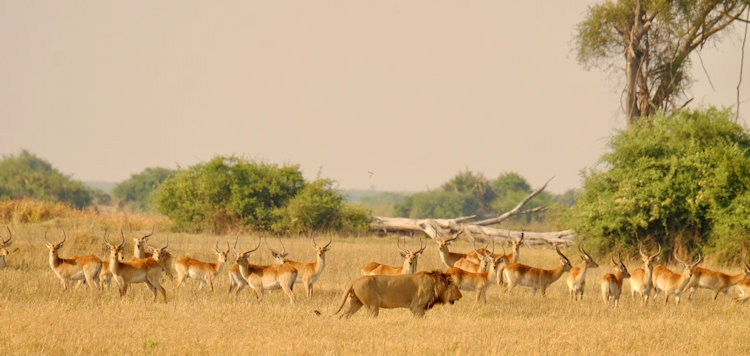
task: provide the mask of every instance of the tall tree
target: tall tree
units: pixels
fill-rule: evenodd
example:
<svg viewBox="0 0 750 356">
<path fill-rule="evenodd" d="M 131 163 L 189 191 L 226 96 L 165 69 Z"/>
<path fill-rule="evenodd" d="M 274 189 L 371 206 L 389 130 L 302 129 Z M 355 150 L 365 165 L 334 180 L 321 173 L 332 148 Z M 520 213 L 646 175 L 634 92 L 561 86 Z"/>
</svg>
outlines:
<svg viewBox="0 0 750 356">
<path fill-rule="evenodd" d="M 748 0 L 619 0 L 603 2 L 589 7 L 584 21 L 579 24 L 575 42 L 578 61 L 587 67 L 622 70 L 618 64 L 624 58 L 625 87 L 624 92 L 624 108 L 628 126 L 632 125 L 637 117 L 652 115 L 660 110 L 664 111 L 682 107 L 686 102 L 681 103 L 676 101 L 684 98 L 684 92 L 690 85 L 690 55 L 693 51 L 719 39 L 719 33 L 741 17 L 750 4 Z"/>
</svg>

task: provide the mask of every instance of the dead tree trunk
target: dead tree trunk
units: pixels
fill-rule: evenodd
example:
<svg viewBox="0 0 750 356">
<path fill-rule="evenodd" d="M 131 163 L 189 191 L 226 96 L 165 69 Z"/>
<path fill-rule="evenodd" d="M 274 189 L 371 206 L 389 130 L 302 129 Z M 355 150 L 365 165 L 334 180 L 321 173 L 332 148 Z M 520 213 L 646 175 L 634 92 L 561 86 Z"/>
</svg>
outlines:
<svg viewBox="0 0 750 356">
<path fill-rule="evenodd" d="M 544 190 L 549 182 L 549 179 L 544 185 L 524 198 L 518 205 L 511 210 L 493 218 L 470 223 L 476 216 L 461 217 L 453 219 L 416 219 L 392 217 L 383 217 L 375 216 L 371 226 L 375 231 L 392 232 L 422 232 L 432 239 L 440 239 L 444 236 L 459 235 L 470 240 L 485 240 L 489 239 L 503 242 L 520 239 L 521 231 L 517 231 L 488 227 L 487 225 L 499 223 L 513 216 L 543 211 L 545 207 L 537 207 L 530 209 L 522 210 L 525 204 L 535 196 Z M 549 232 L 538 232 L 524 231 L 524 242 L 529 244 L 564 245 L 569 245 L 573 244 L 574 231 L 570 230 Z"/>
</svg>

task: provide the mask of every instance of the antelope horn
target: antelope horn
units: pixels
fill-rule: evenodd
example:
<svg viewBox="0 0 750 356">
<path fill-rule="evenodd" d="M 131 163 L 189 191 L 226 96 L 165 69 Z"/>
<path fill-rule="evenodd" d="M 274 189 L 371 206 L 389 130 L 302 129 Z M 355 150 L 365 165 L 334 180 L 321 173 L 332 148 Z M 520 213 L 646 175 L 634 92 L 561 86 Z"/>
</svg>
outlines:
<svg viewBox="0 0 750 356">
<path fill-rule="evenodd" d="M 12 233 L 8 226 L 6 224 L 6 228 L 9 234 L 9 236 L 8 240 L 4 240 L 3 238 L 3 242 L 4 244 L 10 242 L 12 239 Z"/>
<path fill-rule="evenodd" d="M 322 248 L 326 249 L 332 242 L 332 237 L 329 236 L 329 242 Z"/>
<path fill-rule="evenodd" d="M 285 248 L 284 244 L 283 246 L 283 241 L 279 236 L 278 238 L 279 240 L 282 248 L 281 255 L 286 255 Z"/>
<path fill-rule="evenodd" d="M 236 238 L 233 249 L 234 252 L 237 252 L 237 249 L 236 249 L 239 237 L 238 236 L 237 234 L 236 237 Z"/>
<path fill-rule="evenodd" d="M 521 243 L 524 239 L 525 235 L 523 230 L 521 233 L 521 234 L 520 238 L 518 242 L 519 243 Z"/>
<path fill-rule="evenodd" d="M 45 231 L 44 237 L 43 237 L 47 245 L 52 245 L 52 243 L 48 241 L 46 235 L 47 237 L 47 231 Z"/>
<path fill-rule="evenodd" d="M 146 235 L 145 235 L 140 239 L 146 239 L 151 236 L 153 235 L 155 228 L 155 226 L 152 226 L 152 229 L 150 233 Z"/>
<path fill-rule="evenodd" d="M 658 251 L 652 256 L 649 257 L 652 258 L 657 256 L 662 252 L 662 248 L 660 244 L 658 244 Z"/>
<path fill-rule="evenodd" d="M 230 249 L 230 245 L 228 241 L 225 241 L 227 247 L 224 253 L 228 253 Z"/>
<path fill-rule="evenodd" d="M 563 254 L 560 252 L 559 247 L 558 245 L 555 245 L 555 249 L 557 253 L 558 254 L 568 263 L 566 264 L 570 264 L 570 262 L 568 258 Z"/>
<path fill-rule="evenodd" d="M 407 249 L 401 247 L 400 243 L 401 241 L 401 237 L 398 237 L 397 240 L 397 246 L 399 250 L 403 253 L 407 254 L 411 252 Z"/>
<path fill-rule="evenodd" d="M 315 240 L 315 236 L 313 234 L 312 238 L 312 242 L 315 248 L 316 246 L 316 248 L 319 247 L 316 242 Z"/>
<path fill-rule="evenodd" d="M 695 267 L 702 262 L 703 262 L 703 258 L 702 253 L 699 253 L 698 259 L 691 265 L 693 268 Z"/>
<path fill-rule="evenodd" d="M 683 260 L 679 257 L 677 252 L 678 248 L 674 248 L 676 249 L 673 249 L 673 254 L 672 254 L 675 259 L 676 260 L 683 265 L 688 266 L 686 265 L 690 265 L 691 264 Z"/>
<path fill-rule="evenodd" d="M 166 243 L 164 247 L 164 249 L 168 248 L 169 238 L 169 236 L 167 236 Z"/>
<path fill-rule="evenodd" d="M 222 252 L 218 249 L 218 239 L 215 244 L 215 251 L 218 253 Z"/>
<path fill-rule="evenodd" d="M 260 247 L 261 243 L 260 238 L 256 247 L 244 253 L 244 254 L 248 254 L 255 251 Z"/>
<path fill-rule="evenodd" d="M 60 243 L 64 243 L 65 242 L 67 237 L 64 229 L 62 230 L 64 237 L 64 238 L 62 242 Z"/>
<path fill-rule="evenodd" d="M 641 241 L 639 241 L 639 253 L 643 259 L 648 259 L 649 257 L 643 250 L 643 246 Z"/>
<path fill-rule="evenodd" d="M 423 245 L 423 241 L 421 235 L 420 237 L 420 250 L 417 251 L 417 254 L 421 254 L 425 249 L 427 247 Z"/>
</svg>

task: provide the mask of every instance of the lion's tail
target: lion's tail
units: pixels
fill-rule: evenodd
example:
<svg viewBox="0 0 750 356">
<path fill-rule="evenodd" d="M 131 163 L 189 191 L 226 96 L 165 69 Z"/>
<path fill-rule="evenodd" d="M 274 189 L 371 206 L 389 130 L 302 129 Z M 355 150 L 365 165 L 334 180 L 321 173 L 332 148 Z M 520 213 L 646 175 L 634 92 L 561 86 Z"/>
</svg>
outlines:
<svg viewBox="0 0 750 356">
<path fill-rule="evenodd" d="M 341 311 L 349 296 L 353 291 L 353 281 L 350 281 L 347 286 L 343 295 L 341 298 L 341 300 L 340 304 L 338 308 L 331 316 L 335 316 L 336 315 Z"/>
</svg>

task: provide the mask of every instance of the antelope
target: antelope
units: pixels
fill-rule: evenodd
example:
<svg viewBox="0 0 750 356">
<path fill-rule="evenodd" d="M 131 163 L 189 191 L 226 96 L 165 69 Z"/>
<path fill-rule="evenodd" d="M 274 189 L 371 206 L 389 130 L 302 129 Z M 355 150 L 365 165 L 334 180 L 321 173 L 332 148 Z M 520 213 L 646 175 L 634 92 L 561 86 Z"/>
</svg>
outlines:
<svg viewBox="0 0 750 356">
<path fill-rule="evenodd" d="M 512 248 L 512 252 L 508 254 L 504 254 L 502 257 L 504 262 L 497 270 L 497 275 L 496 280 L 498 285 L 503 285 L 504 283 L 503 271 L 506 266 L 517 262 L 519 257 L 520 247 L 523 241 L 524 237 L 524 233 L 522 232 L 519 241 L 511 241 Z M 479 263 L 479 260 L 473 260 L 472 258 L 476 256 L 476 252 L 472 251 L 467 254 L 467 258 L 473 262 Z M 477 251 L 482 252 L 483 248 Z"/>
<path fill-rule="evenodd" d="M 423 252 L 426 247 L 422 245 L 422 240 L 420 236 L 420 249 L 413 252 L 400 246 L 400 237 L 397 241 L 397 246 L 400 251 L 400 255 L 405 259 L 402 267 L 394 267 L 378 263 L 379 262 L 371 262 L 361 269 L 362 276 L 371 275 L 386 275 L 409 274 L 415 273 L 417 266 L 417 259 Z"/>
<path fill-rule="evenodd" d="M 660 244 L 657 252 L 653 255 L 649 255 L 644 252 L 643 249 L 642 243 L 639 242 L 639 253 L 645 269 L 637 268 L 631 273 L 630 280 L 631 295 L 634 300 L 637 293 L 643 299 L 644 305 L 647 304 L 653 285 L 652 278 L 653 264 L 660 254 L 662 250 Z"/>
<path fill-rule="evenodd" d="M 149 237 L 153 235 L 154 230 L 152 227 L 152 232 L 139 238 L 133 238 L 134 242 L 134 257 L 139 258 L 150 258 L 158 252 L 154 250 L 150 252 L 146 251 L 146 243 Z M 161 249 L 160 253 L 162 253 L 158 260 L 164 272 L 170 279 L 174 279 L 172 271 L 174 267 L 174 257 L 167 249 L 167 245 Z M 167 244 L 168 246 L 168 239 Z"/>
<path fill-rule="evenodd" d="M 8 229 L 9 236 L 7 240 L 3 239 L 5 238 L 0 239 L 0 268 L 4 268 L 6 264 L 5 260 L 6 256 L 10 254 L 10 252 L 8 248 L 12 243 L 12 233 L 10 229 L 6 225 L 7 231 Z M 18 250 L 17 248 L 14 252 Z"/>
<path fill-rule="evenodd" d="M 623 280 L 631 276 L 628 272 L 626 267 L 622 261 L 619 252 L 617 252 L 617 262 L 615 259 L 615 255 L 612 256 L 612 262 L 616 271 L 614 274 L 610 273 L 605 275 L 602 279 L 601 284 L 601 290 L 603 301 L 609 306 L 610 301 L 614 301 L 614 308 L 618 306 L 621 293 Z"/>
<path fill-rule="evenodd" d="M 128 286 L 133 283 L 145 283 L 154 296 L 154 301 L 158 301 L 158 294 L 160 291 L 163 296 L 165 303 L 167 302 L 166 292 L 161 283 L 162 268 L 158 262 L 158 255 L 151 259 L 144 259 L 134 258 L 126 262 L 122 262 L 118 260 L 122 253 L 125 240 L 124 236 L 118 245 L 112 244 L 108 239 L 105 230 L 104 240 L 110 251 L 109 262 L 109 266 L 113 277 L 118 283 L 120 297 L 123 297 L 127 292 Z"/>
<path fill-rule="evenodd" d="M 506 293 L 510 292 L 516 285 L 527 286 L 532 289 L 532 296 L 540 288 L 543 297 L 548 287 L 560 278 L 563 273 L 569 271 L 572 267 L 568 258 L 561 253 L 557 245 L 555 247 L 556 252 L 561 258 L 561 265 L 553 269 L 548 270 L 527 266 L 519 263 L 515 263 L 505 267 L 504 274 L 508 282 Z"/>
<path fill-rule="evenodd" d="M 700 253 L 697 260 L 691 263 L 684 261 L 678 257 L 675 249 L 673 253 L 674 258 L 683 266 L 683 270 L 681 274 L 675 273 L 662 265 L 658 265 L 654 267 L 652 279 L 655 292 L 653 298 L 655 298 L 661 290 L 665 293 L 665 303 L 667 305 L 670 294 L 675 296 L 676 304 L 680 304 L 680 296 L 690 281 L 693 275 L 695 267 L 703 261 L 703 257 Z"/>
<path fill-rule="evenodd" d="M 59 257 L 59 250 L 63 247 L 66 240 L 66 235 L 63 229 L 64 239 L 58 243 L 52 243 L 47 240 L 47 233 L 45 232 L 44 238 L 46 245 L 49 250 L 49 264 L 55 274 L 60 280 L 64 290 L 68 290 L 70 282 L 78 280 L 85 280 L 92 292 L 95 288 L 99 288 L 99 276 L 102 266 L 101 260 L 96 255 L 79 256 L 75 256 L 71 258 L 65 259 Z"/>
<path fill-rule="evenodd" d="M 467 257 L 460 259 L 454 263 L 453 267 L 459 268 L 468 272 L 479 273 L 485 272 L 489 269 L 490 265 L 493 261 L 502 256 L 494 256 L 494 240 L 493 243 L 493 250 L 491 253 L 486 247 L 478 250 L 476 249 L 475 240 L 472 253 L 476 256 L 484 256 L 476 262 L 471 261 L 467 253 Z M 483 257 L 486 255 L 490 257 L 489 260 Z"/>
<path fill-rule="evenodd" d="M 570 270 L 566 280 L 568 286 L 571 299 L 577 300 L 582 300 L 584 291 L 586 274 L 589 268 L 596 268 L 599 266 L 588 253 L 585 252 L 579 242 L 578 249 L 582 254 L 581 257 L 583 261 L 579 267 L 572 267 Z M 619 292 L 618 297 L 619 299 Z"/>
<path fill-rule="evenodd" d="M 325 253 L 329 250 L 329 246 L 332 241 L 330 240 L 325 246 L 318 246 L 313 235 L 312 242 L 316 252 L 316 261 L 308 263 L 299 262 L 284 258 L 287 256 L 282 242 L 282 252 L 280 253 L 269 248 L 275 261 L 279 264 L 287 263 L 294 267 L 297 271 L 296 283 L 303 283 L 308 298 L 311 298 L 313 293 L 313 285 L 321 275 L 325 265 Z"/>
<path fill-rule="evenodd" d="M 236 288 L 236 293 L 239 293 L 245 286 L 249 285 L 255 292 L 257 300 L 262 302 L 264 290 L 282 289 L 290 300 L 290 304 L 294 304 L 295 300 L 293 289 L 294 284 L 297 278 L 298 272 L 291 264 L 286 263 L 279 265 L 257 265 L 249 264 L 247 260 L 252 252 L 256 250 L 260 245 L 260 240 L 258 246 L 254 249 L 243 252 L 239 252 L 235 249 L 236 257 L 236 262 L 230 269 L 230 293 Z"/>
<path fill-rule="evenodd" d="M 217 240 L 215 247 L 215 251 L 217 255 L 217 263 L 209 263 L 194 259 L 186 256 L 179 259 L 175 262 L 175 268 L 177 272 L 177 282 L 176 289 L 180 287 L 183 282 L 188 278 L 198 279 L 201 282 L 199 288 L 203 288 L 208 282 L 211 291 L 213 291 L 213 281 L 222 271 L 227 260 L 227 255 L 229 251 L 229 244 L 227 241 L 227 249 L 224 251 L 219 250 Z"/>
<path fill-rule="evenodd" d="M 236 289 L 237 294 L 249 284 L 246 279 L 248 263 L 247 260 L 252 252 L 256 251 L 260 246 L 260 240 L 258 241 L 258 245 L 254 248 L 247 251 L 241 252 L 237 250 L 238 236 L 233 247 L 233 251 L 235 254 L 235 262 L 229 269 L 229 277 L 230 281 L 229 292 L 230 293 Z M 242 272 L 244 267 L 244 275 Z"/>
<path fill-rule="evenodd" d="M 451 238 L 445 240 L 435 239 L 438 245 L 439 250 L 439 254 L 442 262 L 449 268 L 453 266 L 455 262 L 462 258 L 465 258 L 467 254 L 463 253 L 457 253 L 448 251 L 448 246 L 456 240 L 458 239 L 459 231 Z"/>
<path fill-rule="evenodd" d="M 737 287 L 739 295 L 733 299 L 738 303 L 741 304 L 750 299 L 750 280 L 745 279 L 737 283 Z"/>
<path fill-rule="evenodd" d="M 502 256 L 493 257 L 490 253 L 486 252 L 482 255 L 484 262 L 490 266 L 488 271 L 481 273 L 468 272 L 457 267 L 452 267 L 445 271 L 445 273 L 450 275 L 454 283 L 460 290 L 477 291 L 477 295 L 476 300 L 486 304 L 486 291 L 492 284 L 497 275 L 497 270 L 504 261 L 504 257 Z"/>
<path fill-rule="evenodd" d="M 747 263 L 746 256 L 743 256 L 744 266 L 743 274 L 731 275 L 698 267 L 693 270 L 693 276 L 688 286 L 691 291 L 689 299 L 692 300 L 698 288 L 706 288 L 714 291 L 714 295 L 713 299 L 716 300 L 720 292 L 728 295 L 728 289 L 741 281 L 750 279 L 750 264 Z"/>
</svg>

